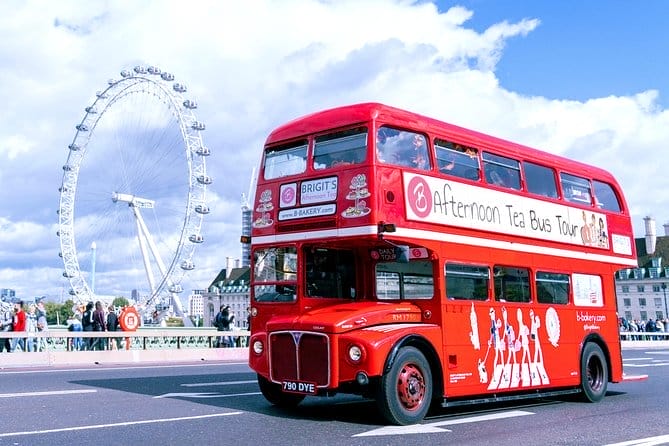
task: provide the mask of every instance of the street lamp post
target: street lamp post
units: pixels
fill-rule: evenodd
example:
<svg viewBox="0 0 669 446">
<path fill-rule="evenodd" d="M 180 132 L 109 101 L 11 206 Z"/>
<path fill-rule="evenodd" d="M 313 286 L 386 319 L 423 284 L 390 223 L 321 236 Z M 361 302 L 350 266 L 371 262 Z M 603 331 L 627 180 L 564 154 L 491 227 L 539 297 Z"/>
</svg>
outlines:
<svg viewBox="0 0 669 446">
<path fill-rule="evenodd" d="M 665 319 L 669 317 L 669 315 L 667 309 L 667 300 L 666 291 L 667 287 L 666 283 L 662 282 L 661 285 L 661 286 L 663 293 L 665 310 L 664 317 Z"/>
</svg>

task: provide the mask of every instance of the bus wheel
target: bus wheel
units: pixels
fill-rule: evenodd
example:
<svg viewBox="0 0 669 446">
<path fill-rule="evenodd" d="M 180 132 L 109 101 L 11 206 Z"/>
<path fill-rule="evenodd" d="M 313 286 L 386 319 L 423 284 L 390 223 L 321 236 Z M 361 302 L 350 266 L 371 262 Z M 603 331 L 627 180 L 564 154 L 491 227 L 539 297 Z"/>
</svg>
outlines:
<svg viewBox="0 0 669 446">
<path fill-rule="evenodd" d="M 596 343 L 590 342 L 585 345 L 582 353 L 581 364 L 581 386 L 583 393 L 584 399 L 589 402 L 599 402 L 605 395 L 607 390 L 608 378 L 608 366 L 602 349 Z"/>
<path fill-rule="evenodd" d="M 280 385 L 271 382 L 260 375 L 257 376 L 259 386 L 262 394 L 266 399 L 267 401 L 276 406 L 289 408 L 297 406 L 305 397 L 305 395 L 283 392 Z"/>
<path fill-rule="evenodd" d="M 376 398 L 377 404 L 382 415 L 391 423 L 399 425 L 406 425 L 418 423 L 424 418 L 431 404 L 433 383 L 429 365 L 423 354 L 417 349 L 413 347 L 404 347 L 399 352 L 390 370 L 381 377 Z"/>
</svg>

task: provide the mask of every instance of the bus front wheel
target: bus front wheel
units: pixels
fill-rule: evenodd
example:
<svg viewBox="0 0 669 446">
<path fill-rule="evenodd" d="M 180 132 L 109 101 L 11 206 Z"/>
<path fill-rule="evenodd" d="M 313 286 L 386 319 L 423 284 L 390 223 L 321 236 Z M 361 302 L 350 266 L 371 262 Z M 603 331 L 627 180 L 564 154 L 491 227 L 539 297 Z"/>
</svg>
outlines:
<svg viewBox="0 0 669 446">
<path fill-rule="evenodd" d="M 599 402 L 605 395 L 607 390 L 608 378 L 608 368 L 605 356 L 600 346 L 592 342 L 588 342 L 585 346 L 582 353 L 581 364 L 581 385 L 584 399 L 589 402 Z"/>
<path fill-rule="evenodd" d="M 262 394 L 268 402 L 279 407 L 290 408 L 295 407 L 306 397 L 303 395 L 283 392 L 280 385 L 271 382 L 259 374 L 257 377 L 259 386 Z"/>
<path fill-rule="evenodd" d="M 381 377 L 376 398 L 377 404 L 382 415 L 391 423 L 399 425 L 406 425 L 418 423 L 424 418 L 431 404 L 433 383 L 432 382 L 431 370 L 425 356 L 417 349 L 413 347 L 405 347 L 400 350 L 389 371 Z"/>
</svg>

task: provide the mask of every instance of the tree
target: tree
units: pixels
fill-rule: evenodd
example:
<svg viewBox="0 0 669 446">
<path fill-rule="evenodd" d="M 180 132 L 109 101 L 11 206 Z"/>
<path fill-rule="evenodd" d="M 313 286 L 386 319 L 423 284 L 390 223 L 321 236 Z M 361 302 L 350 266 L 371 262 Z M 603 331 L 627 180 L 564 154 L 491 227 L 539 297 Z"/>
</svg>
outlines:
<svg viewBox="0 0 669 446">
<path fill-rule="evenodd" d="M 45 309 L 47 316 L 47 323 L 50 325 L 61 325 L 65 324 L 67 319 L 72 315 L 72 307 L 74 306 L 74 302 L 69 298 L 65 303 L 61 304 L 53 302 L 45 302 Z"/>
<path fill-rule="evenodd" d="M 126 307 L 130 305 L 128 299 L 124 297 L 120 296 L 118 296 L 113 300 L 112 304 L 115 308 L 119 308 Z"/>
</svg>

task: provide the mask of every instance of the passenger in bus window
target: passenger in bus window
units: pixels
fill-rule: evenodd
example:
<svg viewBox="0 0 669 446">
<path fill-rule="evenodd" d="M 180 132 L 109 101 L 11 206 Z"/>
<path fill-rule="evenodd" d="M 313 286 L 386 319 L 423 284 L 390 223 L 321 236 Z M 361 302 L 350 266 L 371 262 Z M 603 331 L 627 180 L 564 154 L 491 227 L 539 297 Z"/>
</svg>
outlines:
<svg viewBox="0 0 669 446">
<path fill-rule="evenodd" d="M 430 166 L 428 156 L 427 149 L 425 141 L 425 137 L 421 135 L 415 134 L 413 137 L 412 144 L 411 167 L 415 167 L 419 169 L 429 169 Z"/>
<path fill-rule="evenodd" d="M 500 168 L 492 167 L 494 168 L 490 168 L 486 175 L 488 184 L 491 184 L 502 187 L 510 187 L 507 180 L 505 170 Z"/>
</svg>

